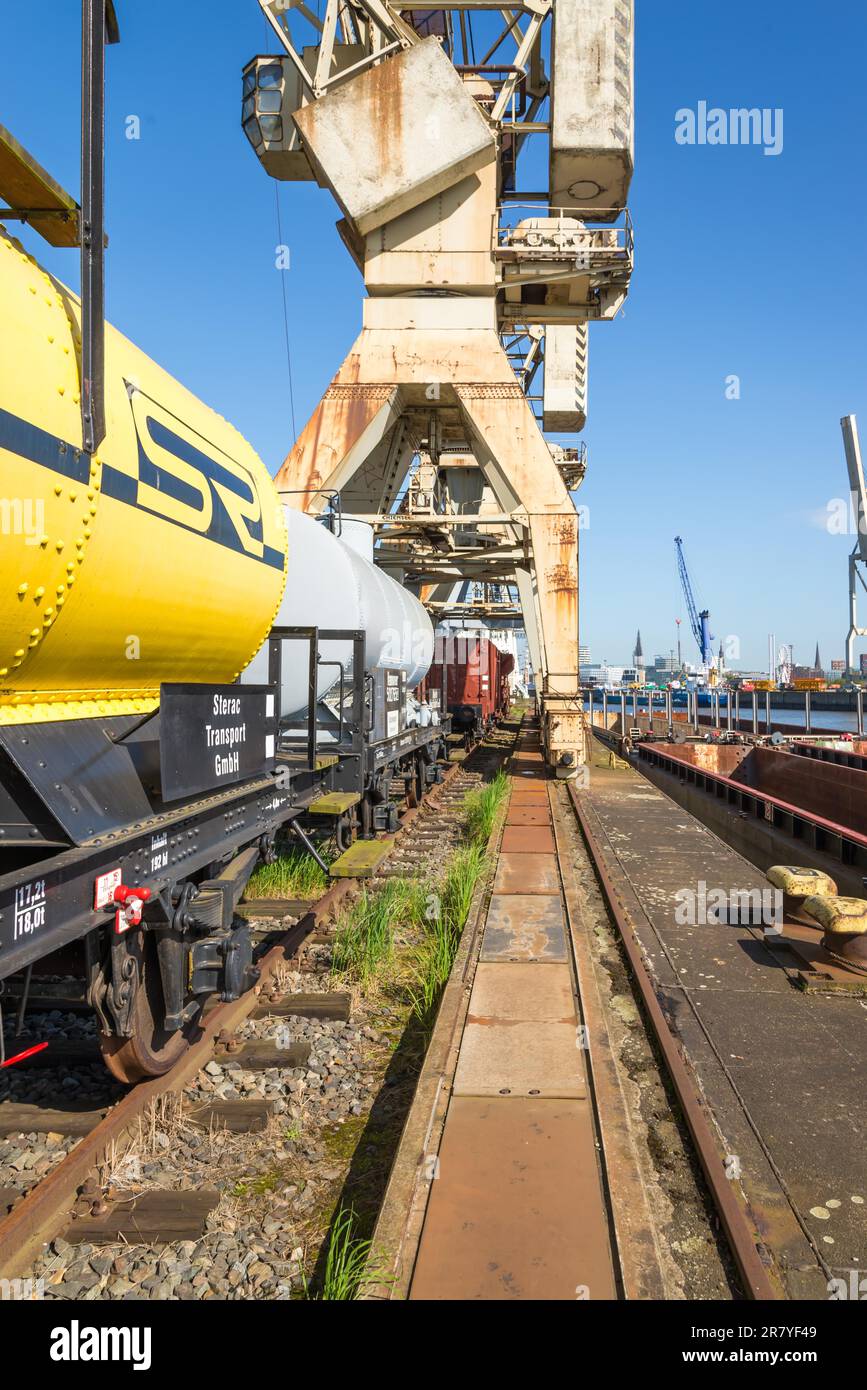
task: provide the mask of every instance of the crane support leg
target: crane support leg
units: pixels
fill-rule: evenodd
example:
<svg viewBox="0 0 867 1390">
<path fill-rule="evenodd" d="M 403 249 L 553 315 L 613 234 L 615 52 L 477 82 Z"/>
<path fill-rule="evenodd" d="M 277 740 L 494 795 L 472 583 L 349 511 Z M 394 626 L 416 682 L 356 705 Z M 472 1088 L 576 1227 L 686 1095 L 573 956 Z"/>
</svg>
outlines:
<svg viewBox="0 0 867 1390">
<path fill-rule="evenodd" d="M 580 698 L 578 663 L 578 528 L 576 511 L 521 389 L 513 382 L 495 388 L 460 384 L 455 388 L 473 438 L 474 450 L 485 478 L 504 510 L 526 509 L 530 538 L 535 605 L 529 612 L 521 600 L 528 631 L 534 616 L 541 659 L 541 705 L 543 742 L 549 763 L 562 775 L 572 775 L 586 760 L 583 706 Z"/>
<path fill-rule="evenodd" d="M 857 544 L 849 558 L 849 598 L 850 624 L 846 639 L 846 670 L 847 676 L 853 674 L 855 669 L 854 654 L 854 644 L 856 638 L 867 636 L 867 629 L 858 626 L 857 619 L 857 583 L 861 583 L 863 587 L 867 588 L 858 567 L 862 562 L 859 548 Z"/>
</svg>

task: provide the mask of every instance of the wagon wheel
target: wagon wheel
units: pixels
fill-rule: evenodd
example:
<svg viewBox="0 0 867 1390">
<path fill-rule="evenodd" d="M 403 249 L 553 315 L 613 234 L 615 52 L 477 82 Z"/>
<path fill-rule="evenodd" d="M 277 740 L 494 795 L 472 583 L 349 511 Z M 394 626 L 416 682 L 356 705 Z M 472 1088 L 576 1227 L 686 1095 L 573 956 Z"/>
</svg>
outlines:
<svg viewBox="0 0 867 1390">
<path fill-rule="evenodd" d="M 120 1081 L 126 1084 L 133 1084 L 147 1077 L 164 1075 L 174 1066 L 189 1046 L 195 1025 L 189 1023 L 184 1029 L 167 1032 L 162 1025 L 165 1009 L 155 940 L 151 932 L 142 932 L 141 953 L 139 958 L 140 980 L 132 1010 L 133 1037 L 127 1038 L 100 1032 L 99 1040 L 102 1056 L 108 1070 Z"/>
<path fill-rule="evenodd" d="M 336 848 L 341 853 L 349 849 L 353 841 L 353 824 L 348 814 L 341 814 L 335 819 L 334 833 Z"/>
<path fill-rule="evenodd" d="M 424 797 L 425 787 L 424 776 L 420 757 L 414 757 L 412 765 L 412 769 L 406 779 L 406 795 L 407 803 L 410 808 L 417 808 L 421 803 Z"/>
</svg>

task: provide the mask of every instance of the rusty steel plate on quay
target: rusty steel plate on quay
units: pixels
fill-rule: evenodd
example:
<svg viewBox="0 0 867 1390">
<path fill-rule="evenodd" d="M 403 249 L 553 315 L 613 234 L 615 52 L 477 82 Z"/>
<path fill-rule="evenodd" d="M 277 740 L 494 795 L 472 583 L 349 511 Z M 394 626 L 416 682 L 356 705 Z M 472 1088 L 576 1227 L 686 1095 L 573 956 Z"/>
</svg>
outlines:
<svg viewBox="0 0 867 1390">
<path fill-rule="evenodd" d="M 454 1095 L 474 1096 L 579 1098 L 586 1095 L 586 1081 L 575 1019 L 540 1022 L 536 1020 L 501 1020 L 482 1017 L 465 1025 L 452 1089 Z"/>
<path fill-rule="evenodd" d="M 586 1100 L 498 1099 L 452 1098 L 440 1148 L 437 1180 L 433 1184 L 410 1293 L 413 1300 L 605 1300 L 617 1297 L 606 1217 L 602 1201 L 590 1107 Z"/>
<path fill-rule="evenodd" d="M 494 895 L 490 900 L 484 932 L 480 960 L 485 961 L 526 961 L 567 962 L 564 912 L 560 895 Z"/>
<path fill-rule="evenodd" d="M 506 853 L 499 856 L 493 890 L 495 894 L 505 893 L 526 894 L 552 894 L 560 892 L 560 885 L 556 855 L 543 853 Z"/>
<path fill-rule="evenodd" d="M 506 827 L 517 826 L 536 826 L 541 825 L 548 826 L 552 823 L 550 811 L 546 806 L 542 805 L 537 806 L 511 805 L 508 811 L 505 823 Z"/>
<path fill-rule="evenodd" d="M 552 828 L 544 825 L 528 826 L 505 826 L 501 846 L 501 853 L 525 853 L 555 854 L 556 848 Z"/>
<path fill-rule="evenodd" d="M 481 962 L 477 967 L 470 1000 L 467 1022 L 479 1022 L 487 1019 L 507 1021 L 567 1021 L 577 1028 L 577 1019 L 571 972 L 566 964 L 546 963 Z"/>
<path fill-rule="evenodd" d="M 512 791 L 510 802 L 510 807 L 524 807 L 528 806 L 548 808 L 549 804 L 547 792 L 525 791 L 518 785 Z"/>
</svg>

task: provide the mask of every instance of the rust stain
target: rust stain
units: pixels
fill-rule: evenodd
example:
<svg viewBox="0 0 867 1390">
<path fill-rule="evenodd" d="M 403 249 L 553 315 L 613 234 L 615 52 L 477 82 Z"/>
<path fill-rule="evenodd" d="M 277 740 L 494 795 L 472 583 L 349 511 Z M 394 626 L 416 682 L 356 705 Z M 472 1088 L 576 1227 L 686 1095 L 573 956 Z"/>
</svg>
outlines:
<svg viewBox="0 0 867 1390">
<path fill-rule="evenodd" d="M 379 148 L 379 168 L 388 169 L 394 161 L 395 144 L 400 148 L 403 128 L 402 109 L 402 65 L 398 56 L 386 60 L 373 70 L 370 93 L 372 110 L 372 121 Z"/>
<path fill-rule="evenodd" d="M 566 563 L 558 563 L 547 570 L 545 576 L 547 589 L 551 592 L 562 594 L 563 593 L 575 594 L 577 590 L 576 578 L 574 568 Z"/>
<path fill-rule="evenodd" d="M 369 397 L 342 396 L 336 399 L 325 397 L 316 409 L 278 472 L 275 482 L 278 488 L 287 490 L 316 489 L 326 485 L 336 468 L 371 422 L 383 404 L 383 398 L 376 392 Z M 307 510 L 314 500 L 313 496 L 299 495 L 297 504 L 301 510 Z"/>
</svg>

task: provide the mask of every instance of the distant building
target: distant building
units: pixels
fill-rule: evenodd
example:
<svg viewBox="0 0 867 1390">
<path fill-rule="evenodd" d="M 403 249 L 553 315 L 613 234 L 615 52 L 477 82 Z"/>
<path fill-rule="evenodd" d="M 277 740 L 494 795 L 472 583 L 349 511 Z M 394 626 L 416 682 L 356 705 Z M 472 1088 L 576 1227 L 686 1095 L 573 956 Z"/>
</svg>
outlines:
<svg viewBox="0 0 867 1390">
<path fill-rule="evenodd" d="M 867 653 L 862 653 L 860 656 L 860 671 L 862 676 L 867 676 Z"/>
<path fill-rule="evenodd" d="M 579 645 L 578 652 L 580 668 L 589 667 L 591 664 L 591 654 L 589 646 Z"/>
<path fill-rule="evenodd" d="M 603 679 L 602 674 L 603 668 L 600 663 L 590 663 L 586 665 L 582 663 L 579 669 L 579 678 L 582 683 L 589 685 L 595 685 L 600 683 Z"/>
<path fill-rule="evenodd" d="M 632 657 L 633 667 L 637 670 L 643 670 L 645 666 L 640 630 L 637 630 L 636 642 Z"/>
<path fill-rule="evenodd" d="M 652 664 L 646 668 L 643 674 L 647 682 L 659 685 L 668 685 L 678 670 L 677 663 L 673 653 L 667 656 L 660 654 L 654 656 Z"/>
</svg>

